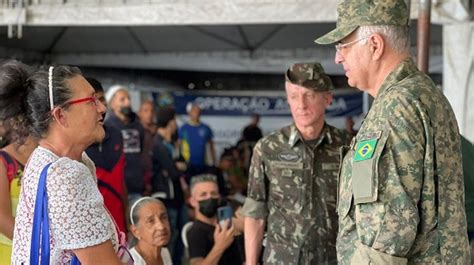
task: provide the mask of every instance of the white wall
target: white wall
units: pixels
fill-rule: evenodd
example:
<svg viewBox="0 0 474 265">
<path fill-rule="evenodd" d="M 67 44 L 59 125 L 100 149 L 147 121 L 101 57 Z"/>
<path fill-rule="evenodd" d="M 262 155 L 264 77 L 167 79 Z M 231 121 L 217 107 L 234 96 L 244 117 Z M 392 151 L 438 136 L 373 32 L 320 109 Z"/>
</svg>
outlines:
<svg viewBox="0 0 474 265">
<path fill-rule="evenodd" d="M 460 23 L 443 26 L 443 59 L 444 63 L 443 76 L 443 88 L 444 92 L 451 104 L 455 113 L 461 133 L 472 142 L 474 142 L 474 21 L 467 23 Z"/>
</svg>

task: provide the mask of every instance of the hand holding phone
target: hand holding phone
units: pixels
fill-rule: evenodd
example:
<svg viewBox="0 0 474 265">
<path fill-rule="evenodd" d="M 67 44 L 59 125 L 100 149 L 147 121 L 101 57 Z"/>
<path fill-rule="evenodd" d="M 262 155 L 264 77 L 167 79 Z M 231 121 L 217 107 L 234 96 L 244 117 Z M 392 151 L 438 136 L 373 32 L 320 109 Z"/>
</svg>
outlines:
<svg viewBox="0 0 474 265">
<path fill-rule="evenodd" d="M 219 224 L 223 229 L 224 221 L 229 219 L 227 228 L 230 228 L 232 225 L 233 209 L 229 206 L 218 207 L 218 218 Z"/>
</svg>

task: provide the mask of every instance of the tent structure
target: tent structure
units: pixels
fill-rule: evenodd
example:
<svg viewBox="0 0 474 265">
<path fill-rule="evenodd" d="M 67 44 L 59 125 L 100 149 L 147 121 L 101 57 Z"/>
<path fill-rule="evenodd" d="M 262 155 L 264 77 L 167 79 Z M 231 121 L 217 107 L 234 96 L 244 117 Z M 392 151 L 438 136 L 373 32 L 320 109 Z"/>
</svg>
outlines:
<svg viewBox="0 0 474 265">
<path fill-rule="evenodd" d="M 229 0 L 225 1 L 205 0 L 196 1 L 178 0 L 135 1 L 131 0 L 82 0 L 33 0 L 26 4 L 18 0 L 9 0 L 9 6 L 0 10 L 5 28 L 0 36 L 0 56 L 5 57 L 12 55 L 27 61 L 51 62 L 103 67 L 116 67 L 150 69 L 198 70 L 203 71 L 281 73 L 294 61 L 318 59 L 330 74 L 342 74 L 342 68 L 333 63 L 334 47 L 316 45 L 313 40 L 334 27 L 337 16 L 337 1 L 283 0 Z M 430 73 L 442 73 L 441 24 L 450 21 L 466 20 L 466 14 L 462 12 L 464 4 L 459 0 L 444 0 L 436 4 L 432 15 L 434 23 L 432 27 Z M 411 9 L 412 17 L 416 19 L 419 1 L 412 1 Z M 412 27 L 413 45 L 415 45 L 415 27 Z M 461 11 L 453 12 L 445 9 L 454 7 Z"/>
<path fill-rule="evenodd" d="M 32 63 L 54 63 L 96 67 L 116 67 L 140 69 L 159 69 L 239 73 L 282 73 L 288 65 L 296 61 L 319 60 L 330 75 L 343 75 L 342 68 L 333 63 L 335 49 L 331 46 L 319 46 L 313 43 L 314 39 L 335 26 L 337 5 L 339 1 L 327 0 L 316 1 L 310 0 L 142 0 L 2 0 L 0 7 L 0 58 L 15 58 Z M 433 0 L 431 15 L 430 61 L 429 72 L 443 74 L 443 90 L 453 105 L 461 130 L 470 141 L 474 140 L 474 114 L 469 103 L 474 99 L 473 86 L 473 44 L 472 0 Z M 420 3 L 428 0 L 410 1 L 411 19 L 417 19 Z M 412 43 L 414 48 L 416 28 L 412 27 Z"/>
</svg>

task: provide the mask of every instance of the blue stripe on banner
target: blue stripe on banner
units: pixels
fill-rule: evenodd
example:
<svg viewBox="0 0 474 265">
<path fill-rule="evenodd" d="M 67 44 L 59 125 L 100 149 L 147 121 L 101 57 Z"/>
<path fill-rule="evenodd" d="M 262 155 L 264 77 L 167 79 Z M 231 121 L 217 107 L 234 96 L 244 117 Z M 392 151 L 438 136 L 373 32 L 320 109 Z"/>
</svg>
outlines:
<svg viewBox="0 0 474 265">
<path fill-rule="evenodd" d="M 202 115 L 225 116 L 246 116 L 255 113 L 265 116 L 291 116 L 290 110 L 285 96 L 259 96 L 217 95 L 205 95 L 189 94 L 185 95 L 181 93 L 172 93 L 167 95 L 168 101 L 173 101 L 178 115 L 186 114 L 186 105 L 190 102 L 198 103 L 201 107 L 202 111 Z M 332 105 L 328 107 L 326 115 L 330 117 L 356 116 L 362 114 L 363 108 L 363 94 L 358 92 L 339 95 L 333 95 L 333 101 Z M 160 95 L 155 95 L 155 98 L 160 99 Z M 169 99 L 170 95 L 173 99 Z"/>
</svg>

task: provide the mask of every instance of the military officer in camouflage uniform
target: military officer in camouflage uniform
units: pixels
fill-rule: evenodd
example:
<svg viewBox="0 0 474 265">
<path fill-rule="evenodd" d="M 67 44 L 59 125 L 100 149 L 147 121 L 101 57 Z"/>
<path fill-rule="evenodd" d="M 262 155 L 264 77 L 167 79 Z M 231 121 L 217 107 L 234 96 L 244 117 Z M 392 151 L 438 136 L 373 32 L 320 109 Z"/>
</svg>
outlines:
<svg viewBox="0 0 474 265">
<path fill-rule="evenodd" d="M 337 191 L 337 174 L 340 163 L 339 148 L 351 140 L 345 132 L 325 123 L 325 111 L 332 101 L 332 95 L 330 91 L 334 87 L 319 63 L 297 63 L 290 67 L 286 74 L 286 88 L 287 98 L 293 118 L 294 124 L 272 133 L 260 140 L 255 146 L 249 176 L 248 195 L 243 208 L 245 219 L 245 238 L 247 265 L 256 265 L 260 251 L 266 223 L 266 245 L 263 258 L 264 264 L 333 264 L 337 262 L 335 245 L 337 232 L 336 199 Z"/>
<path fill-rule="evenodd" d="M 338 8 L 337 28 L 315 41 L 320 44 L 337 43 L 335 62 L 343 65 L 349 85 L 371 94 L 375 100 L 360 129 L 348 149 L 343 161 L 340 177 L 338 206 L 339 230 L 337 241 L 338 260 L 342 264 L 470 264 L 464 204 L 464 190 L 459 130 L 451 106 L 429 77 L 417 69 L 410 56 L 410 43 L 408 26 L 409 14 L 404 0 L 355 0 L 342 2 Z"/>
</svg>

